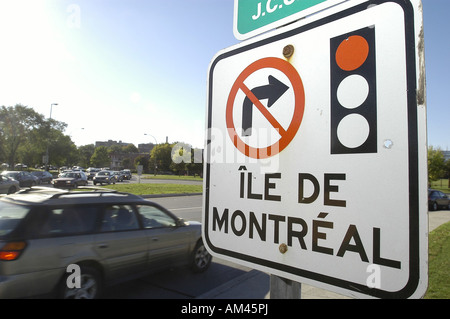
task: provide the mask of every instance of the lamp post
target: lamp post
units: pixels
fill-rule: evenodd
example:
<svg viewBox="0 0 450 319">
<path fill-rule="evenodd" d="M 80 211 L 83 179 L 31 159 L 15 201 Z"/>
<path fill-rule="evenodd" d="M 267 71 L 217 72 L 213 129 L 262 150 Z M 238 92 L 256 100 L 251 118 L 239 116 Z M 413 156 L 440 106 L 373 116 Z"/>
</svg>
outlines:
<svg viewBox="0 0 450 319">
<path fill-rule="evenodd" d="M 156 158 L 155 157 L 154 164 L 154 174 L 156 177 L 156 173 L 157 167 Z M 153 135 L 146 133 L 143 134 L 146 135 L 153 137 L 153 138 L 155 141 L 155 146 L 154 146 L 155 148 L 157 144 L 158 144 L 156 139 Z"/>
<path fill-rule="evenodd" d="M 52 109 L 53 105 L 57 106 L 59 104 L 57 103 L 53 103 L 51 104 L 50 113 L 50 120 L 52 117 Z"/>
<path fill-rule="evenodd" d="M 46 150 L 45 163 L 46 171 L 50 170 L 49 169 L 48 165 L 49 163 L 49 140 L 47 140 L 47 146 Z M 57 103 L 52 103 L 51 106 L 50 110 L 50 114 L 49 121 L 51 120 L 52 116 L 52 109 L 54 105 L 56 106 L 59 104 Z M 50 130 L 50 125 L 49 127 L 49 132 Z"/>
</svg>

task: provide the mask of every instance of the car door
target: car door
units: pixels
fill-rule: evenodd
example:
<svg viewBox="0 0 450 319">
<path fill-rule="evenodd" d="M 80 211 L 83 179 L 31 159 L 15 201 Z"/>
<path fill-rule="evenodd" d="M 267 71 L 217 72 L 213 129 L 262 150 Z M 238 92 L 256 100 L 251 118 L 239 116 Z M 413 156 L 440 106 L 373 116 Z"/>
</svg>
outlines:
<svg viewBox="0 0 450 319">
<path fill-rule="evenodd" d="M 170 267 L 184 263 L 188 260 L 190 241 L 190 236 L 185 226 L 179 224 L 177 217 L 171 214 L 158 205 L 141 205 L 137 207 L 149 242 L 149 254 L 148 267 L 153 270 Z"/>
<path fill-rule="evenodd" d="M 10 185 L 7 182 L 7 178 L 1 175 L 0 176 L 0 194 L 6 194 L 8 191 Z"/>
<path fill-rule="evenodd" d="M 111 205 L 102 208 L 103 210 L 99 232 L 95 236 L 95 250 L 103 262 L 108 280 L 119 281 L 123 278 L 140 273 L 146 270 L 148 254 L 148 242 L 145 233 L 146 231 L 140 227 L 137 216 L 133 208 L 128 205 Z"/>
<path fill-rule="evenodd" d="M 438 205 L 442 207 L 448 205 L 448 199 L 447 195 L 442 192 L 438 191 L 437 194 L 438 194 L 437 199 Z"/>
</svg>

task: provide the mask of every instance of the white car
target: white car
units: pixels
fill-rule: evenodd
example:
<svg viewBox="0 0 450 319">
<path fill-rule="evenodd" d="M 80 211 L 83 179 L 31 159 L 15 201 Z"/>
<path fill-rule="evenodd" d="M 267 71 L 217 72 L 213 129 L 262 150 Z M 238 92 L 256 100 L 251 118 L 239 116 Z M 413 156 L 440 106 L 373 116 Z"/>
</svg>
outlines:
<svg viewBox="0 0 450 319">
<path fill-rule="evenodd" d="M 0 175 L 0 194 L 11 194 L 16 192 L 19 190 L 20 190 L 19 182 L 6 176 Z"/>
</svg>

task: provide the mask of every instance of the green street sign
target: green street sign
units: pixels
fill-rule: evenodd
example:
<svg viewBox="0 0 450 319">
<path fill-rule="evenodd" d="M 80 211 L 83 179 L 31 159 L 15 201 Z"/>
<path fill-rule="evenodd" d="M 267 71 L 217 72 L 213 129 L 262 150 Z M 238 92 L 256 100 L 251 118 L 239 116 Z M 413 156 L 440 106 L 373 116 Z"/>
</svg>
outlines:
<svg viewBox="0 0 450 319">
<path fill-rule="evenodd" d="M 234 17 L 234 33 L 237 39 L 243 40 L 277 27 L 299 19 L 305 16 L 332 6 L 346 0 L 235 0 Z"/>
</svg>

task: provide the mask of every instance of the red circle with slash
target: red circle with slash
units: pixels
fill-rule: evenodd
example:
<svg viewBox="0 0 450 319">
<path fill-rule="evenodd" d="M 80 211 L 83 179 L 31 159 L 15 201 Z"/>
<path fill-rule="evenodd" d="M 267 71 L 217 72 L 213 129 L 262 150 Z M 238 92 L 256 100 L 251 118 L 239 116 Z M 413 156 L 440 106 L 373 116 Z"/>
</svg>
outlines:
<svg viewBox="0 0 450 319">
<path fill-rule="evenodd" d="M 226 109 L 226 121 L 228 133 L 234 145 L 240 152 L 249 157 L 257 159 L 262 159 L 271 157 L 278 154 L 286 148 L 296 135 L 302 121 L 305 107 L 305 94 L 302 80 L 296 69 L 288 61 L 278 58 L 270 57 L 258 60 L 250 65 L 239 75 L 230 92 Z M 259 70 L 266 68 L 271 68 L 279 70 L 286 75 L 291 83 L 294 93 L 295 106 L 293 116 L 289 126 L 286 130 L 282 127 L 269 111 L 258 99 L 244 83 L 244 82 L 250 75 Z M 269 146 L 260 148 L 250 146 L 243 141 L 237 133 L 233 118 L 233 110 L 237 93 L 241 90 L 253 103 L 253 104 L 262 114 L 268 121 L 273 128 L 278 131 L 281 137 L 278 141 Z"/>
</svg>

